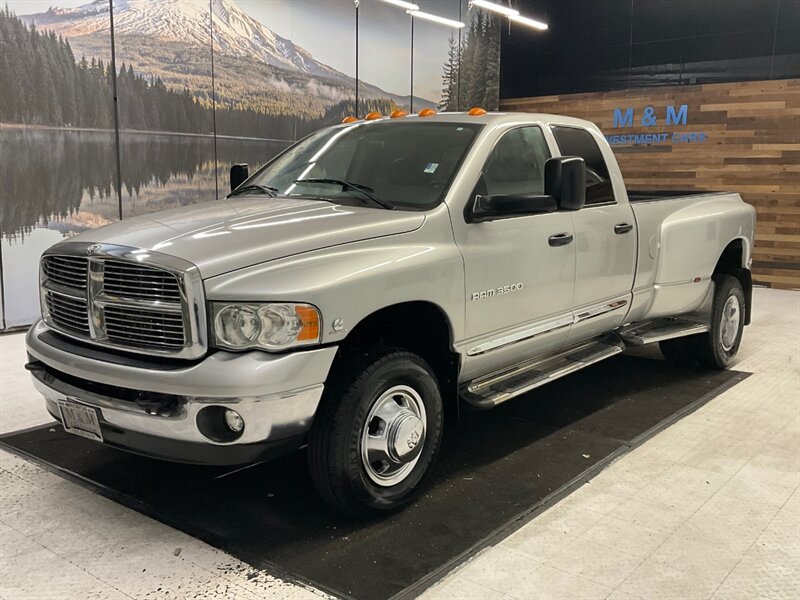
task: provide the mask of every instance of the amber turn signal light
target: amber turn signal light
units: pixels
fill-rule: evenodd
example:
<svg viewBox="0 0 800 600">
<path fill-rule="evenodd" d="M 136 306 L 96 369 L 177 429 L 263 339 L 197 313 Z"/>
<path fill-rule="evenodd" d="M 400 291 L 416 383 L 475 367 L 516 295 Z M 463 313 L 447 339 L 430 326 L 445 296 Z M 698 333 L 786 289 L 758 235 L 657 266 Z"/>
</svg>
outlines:
<svg viewBox="0 0 800 600">
<path fill-rule="evenodd" d="M 390 114 L 390 118 L 394 119 L 395 118 L 401 118 L 406 117 L 408 113 L 405 111 L 401 109 L 396 109 Z"/>
<path fill-rule="evenodd" d="M 301 328 L 297 335 L 296 339 L 299 341 L 319 340 L 320 327 L 319 314 L 317 310 L 310 306 L 298 305 L 295 309 L 296 314 L 301 323 Z"/>
<path fill-rule="evenodd" d="M 482 116 L 487 114 L 486 110 L 480 107 L 473 107 L 466 113 L 470 116 Z"/>
<path fill-rule="evenodd" d="M 423 109 L 419 111 L 418 116 L 421 117 L 428 117 L 436 115 L 437 113 L 434 109 L 430 108 L 423 108 Z"/>
<path fill-rule="evenodd" d="M 346 116 L 342 121 L 343 124 L 346 124 L 355 122 L 359 120 L 357 117 L 353 116 Z"/>
</svg>

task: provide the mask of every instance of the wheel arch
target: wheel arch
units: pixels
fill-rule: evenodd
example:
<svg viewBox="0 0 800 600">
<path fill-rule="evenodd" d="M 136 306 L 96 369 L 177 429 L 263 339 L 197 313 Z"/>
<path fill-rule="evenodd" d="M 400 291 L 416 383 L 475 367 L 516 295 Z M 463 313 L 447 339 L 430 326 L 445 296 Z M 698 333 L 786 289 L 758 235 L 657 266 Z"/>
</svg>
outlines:
<svg viewBox="0 0 800 600">
<path fill-rule="evenodd" d="M 460 365 L 460 355 L 454 351 L 453 344 L 454 335 L 452 323 L 443 309 L 436 304 L 428 301 L 406 301 L 379 309 L 362 318 L 351 330 L 342 342 L 331 370 L 336 369 L 338 361 L 343 360 L 352 349 L 372 346 L 395 347 L 403 348 L 420 356 L 431 366 L 438 380 L 446 410 L 457 408 L 457 382 Z"/>
<path fill-rule="evenodd" d="M 734 238 L 723 250 L 714 268 L 713 275 L 724 274 L 730 275 L 736 278 L 741 284 L 745 299 L 745 325 L 749 325 L 751 321 L 752 303 L 752 277 L 751 272 L 748 266 L 750 253 L 749 242 L 743 238 Z"/>
</svg>

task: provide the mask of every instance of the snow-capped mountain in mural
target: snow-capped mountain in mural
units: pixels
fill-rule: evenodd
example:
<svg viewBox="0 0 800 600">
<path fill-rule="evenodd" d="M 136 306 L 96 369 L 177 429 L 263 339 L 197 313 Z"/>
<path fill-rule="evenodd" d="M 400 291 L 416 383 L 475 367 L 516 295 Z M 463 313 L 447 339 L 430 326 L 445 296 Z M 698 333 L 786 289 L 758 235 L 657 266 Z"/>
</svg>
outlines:
<svg viewBox="0 0 800 600">
<path fill-rule="evenodd" d="M 199 89 L 210 75 L 208 56 L 213 29 L 214 51 L 220 67 L 216 72 L 218 98 L 254 106 L 258 100 L 241 87 L 242 64 L 259 71 L 250 74 L 271 85 L 273 97 L 288 94 L 317 98 L 324 106 L 352 95 L 353 78 L 323 63 L 289 39 L 279 35 L 241 9 L 233 0 L 212 0 L 213 28 L 209 18 L 209 2 L 205 0 L 114 0 L 114 30 L 117 41 L 117 62 L 132 64 L 137 71 L 160 77 L 169 85 Z M 19 16 L 23 21 L 67 37 L 77 53 L 107 59 L 110 45 L 108 0 L 96 0 L 75 8 L 52 7 L 45 12 Z M 362 81 L 361 97 L 387 98 L 404 104 L 409 98 L 387 92 Z M 415 106 L 432 105 L 429 101 L 415 98 Z M 263 87 L 258 93 L 265 94 Z"/>
<path fill-rule="evenodd" d="M 294 69 L 316 76 L 347 77 L 338 71 L 314 59 L 311 54 L 288 39 L 278 35 L 246 13 L 230 0 L 213 0 L 213 35 L 216 52 L 227 55 L 261 61 L 276 67 Z M 115 34 L 143 36 L 167 42 L 191 43 L 205 48 L 210 40 L 209 3 L 203 0 L 114 0 Z M 108 0 L 96 0 L 88 4 L 74 8 L 52 7 L 44 13 L 22 16 L 23 20 L 70 37 L 109 31 Z"/>
</svg>

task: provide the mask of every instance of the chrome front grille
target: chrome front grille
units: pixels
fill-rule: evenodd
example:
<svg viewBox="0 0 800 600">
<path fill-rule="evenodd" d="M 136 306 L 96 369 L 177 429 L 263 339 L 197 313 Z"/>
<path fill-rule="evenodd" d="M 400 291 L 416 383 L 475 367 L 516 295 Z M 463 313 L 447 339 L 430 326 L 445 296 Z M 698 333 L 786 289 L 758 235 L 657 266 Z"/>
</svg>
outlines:
<svg viewBox="0 0 800 600">
<path fill-rule="evenodd" d="M 201 282 L 195 266 L 175 258 L 130 248 L 108 247 L 71 242 L 66 242 L 54 247 L 43 257 L 41 267 L 42 306 L 43 318 L 50 327 L 64 334 L 101 345 L 143 353 L 151 353 L 190 358 L 199 357 L 205 350 L 205 317 Z"/>
<path fill-rule="evenodd" d="M 160 312 L 139 310 L 128 307 L 108 306 L 105 309 L 105 328 L 109 340 L 119 344 L 144 347 L 158 347 L 169 349 L 182 347 L 185 341 L 184 330 L 181 312 Z"/>
<path fill-rule="evenodd" d="M 87 285 L 87 274 L 88 262 L 87 258 L 67 256 L 49 256 L 43 263 L 42 267 L 45 275 L 50 282 L 67 287 L 77 289 L 86 289 Z"/>
<path fill-rule="evenodd" d="M 106 294 L 121 297 L 151 301 L 181 303 L 181 293 L 178 279 L 174 274 L 164 270 L 132 263 L 112 260 L 105 260 L 104 265 L 103 290 Z"/>
<path fill-rule="evenodd" d="M 51 291 L 46 291 L 45 296 L 45 301 L 47 310 L 54 324 L 63 330 L 88 337 L 90 333 L 88 318 L 87 304 L 85 299 L 80 299 L 61 294 Z"/>
</svg>

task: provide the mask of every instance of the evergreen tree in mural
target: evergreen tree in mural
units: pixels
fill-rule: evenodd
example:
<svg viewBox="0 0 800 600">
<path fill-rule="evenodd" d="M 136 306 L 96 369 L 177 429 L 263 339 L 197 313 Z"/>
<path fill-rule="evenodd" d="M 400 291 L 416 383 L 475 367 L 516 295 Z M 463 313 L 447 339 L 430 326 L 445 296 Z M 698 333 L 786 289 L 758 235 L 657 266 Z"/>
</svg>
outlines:
<svg viewBox="0 0 800 600">
<path fill-rule="evenodd" d="M 40 125 L 58 125 L 109 127 L 113 117 L 108 103 L 103 101 L 112 97 L 107 85 L 106 70 L 101 61 L 76 61 L 67 42 L 53 33 L 40 33 L 35 27 L 27 28 L 6 9 L 0 15 L 0 115 L 0 121 Z"/>
<path fill-rule="evenodd" d="M 484 69 L 481 76 L 484 84 L 484 94 L 483 101 L 480 105 L 489 110 L 497 110 L 499 106 L 499 87 L 500 47 L 500 18 L 495 16 L 487 16 L 484 21 L 482 35 L 481 33 Z"/>
<path fill-rule="evenodd" d="M 68 41 L 52 32 L 41 33 L 33 26 L 28 27 L 6 7 L 0 15 L 0 122 L 40 126 L 77 127 L 109 129 L 114 127 L 113 104 L 113 75 L 111 67 L 97 58 L 76 60 Z M 194 95 L 185 87 L 181 90 L 168 88 L 159 77 L 148 78 L 136 73 L 131 65 L 121 64 L 117 76 L 120 128 L 128 130 L 156 131 L 209 134 L 213 132 L 212 99 L 204 95 Z M 290 114 L 267 115 L 261 110 L 239 107 L 218 107 L 216 111 L 217 131 L 226 135 L 286 139 L 294 139 L 332 121 L 323 119 L 299 118 Z M 338 109 L 336 104 L 329 111 Z"/>
<path fill-rule="evenodd" d="M 476 11 L 464 36 L 460 48 L 452 37 L 448 56 L 443 68 L 441 108 L 445 110 L 466 110 L 473 106 L 478 106 L 491 110 L 496 110 L 499 102 L 500 31 L 498 17 Z"/>
<path fill-rule="evenodd" d="M 443 68 L 442 83 L 443 83 L 442 96 L 439 106 L 440 110 L 451 111 L 458 111 L 458 91 L 460 51 L 456 38 L 451 34 L 449 41 L 448 57 Z"/>
</svg>

